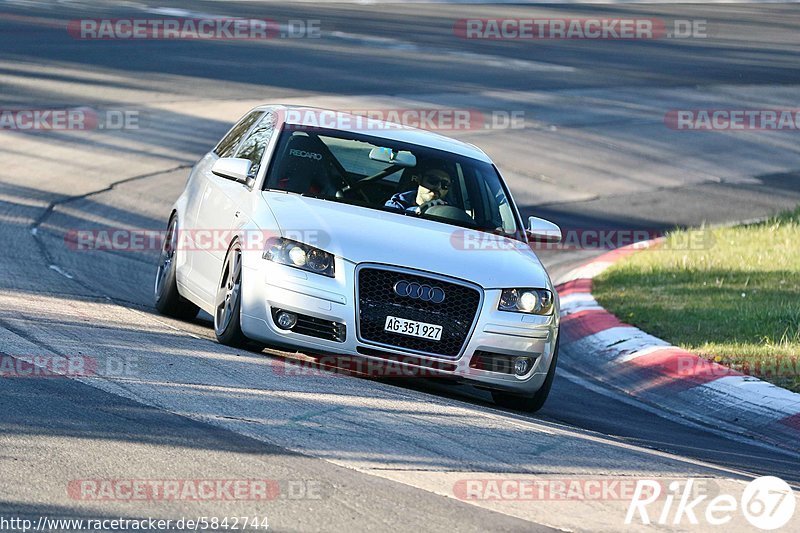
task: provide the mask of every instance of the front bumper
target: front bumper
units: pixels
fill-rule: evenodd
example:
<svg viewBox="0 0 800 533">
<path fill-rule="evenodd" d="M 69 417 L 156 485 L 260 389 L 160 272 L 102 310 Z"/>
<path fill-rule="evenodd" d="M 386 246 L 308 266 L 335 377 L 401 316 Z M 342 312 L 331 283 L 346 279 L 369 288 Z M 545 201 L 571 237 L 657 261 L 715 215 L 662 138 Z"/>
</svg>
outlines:
<svg viewBox="0 0 800 533">
<path fill-rule="evenodd" d="M 474 326 L 460 355 L 452 357 L 426 355 L 363 340 L 358 335 L 356 291 L 356 278 L 358 266 L 336 257 L 336 278 L 329 278 L 264 260 L 259 258 L 250 262 L 245 258 L 242 282 L 242 330 L 250 338 L 270 344 L 322 355 L 335 354 L 354 356 L 375 362 L 374 369 L 387 364 L 387 360 L 408 370 L 402 376 L 442 376 L 467 382 L 482 387 L 531 396 L 542 386 L 551 364 L 558 331 L 558 308 L 550 317 L 497 311 L 501 289 L 484 290 Z M 344 343 L 280 329 L 274 322 L 272 310 L 277 308 L 341 324 L 346 328 Z M 515 357 L 528 357 L 533 361 L 530 370 L 523 376 L 476 367 L 477 362 L 476 352 Z"/>
</svg>

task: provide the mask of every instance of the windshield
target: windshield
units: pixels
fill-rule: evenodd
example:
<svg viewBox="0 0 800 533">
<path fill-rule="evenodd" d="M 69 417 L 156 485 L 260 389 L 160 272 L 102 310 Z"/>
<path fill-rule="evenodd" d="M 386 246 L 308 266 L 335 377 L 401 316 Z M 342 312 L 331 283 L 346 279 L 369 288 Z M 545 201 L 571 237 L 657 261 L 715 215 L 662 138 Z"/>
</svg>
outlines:
<svg viewBox="0 0 800 533">
<path fill-rule="evenodd" d="M 489 163 L 439 150 L 345 131 L 289 126 L 283 131 L 270 166 L 265 188 L 292 192 L 410 216 L 422 217 L 453 225 L 498 233 L 521 239 L 517 219 L 496 169 Z"/>
</svg>

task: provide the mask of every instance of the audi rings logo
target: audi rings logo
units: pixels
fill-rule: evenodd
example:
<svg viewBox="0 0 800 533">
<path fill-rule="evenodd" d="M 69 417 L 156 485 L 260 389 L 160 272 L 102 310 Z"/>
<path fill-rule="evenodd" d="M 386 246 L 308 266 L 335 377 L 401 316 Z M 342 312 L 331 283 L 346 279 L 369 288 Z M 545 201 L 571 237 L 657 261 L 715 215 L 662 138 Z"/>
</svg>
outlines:
<svg viewBox="0 0 800 533">
<path fill-rule="evenodd" d="M 443 302 L 445 298 L 445 294 L 444 290 L 438 287 L 432 287 L 427 285 L 401 280 L 394 285 L 394 292 L 401 297 L 408 297 L 414 299 L 418 299 L 427 302 L 431 302 L 439 304 Z"/>
</svg>

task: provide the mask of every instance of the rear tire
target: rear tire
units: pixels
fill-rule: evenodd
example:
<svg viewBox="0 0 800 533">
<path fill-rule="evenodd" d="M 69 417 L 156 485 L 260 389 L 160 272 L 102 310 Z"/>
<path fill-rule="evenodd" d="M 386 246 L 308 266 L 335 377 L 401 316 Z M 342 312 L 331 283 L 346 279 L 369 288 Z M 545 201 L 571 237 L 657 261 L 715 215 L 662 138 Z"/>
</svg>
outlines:
<svg viewBox="0 0 800 533">
<path fill-rule="evenodd" d="M 533 413 L 539 411 L 544 405 L 549 395 L 555 375 L 555 371 L 558 358 L 560 335 L 556 341 L 553 357 L 551 364 L 542 387 L 532 396 L 525 396 L 499 391 L 492 391 L 492 397 L 495 403 L 500 406 L 508 409 Z"/>
<path fill-rule="evenodd" d="M 220 343 L 229 346 L 240 348 L 248 348 L 249 341 L 242 331 L 240 322 L 241 300 L 242 256 L 241 246 L 238 242 L 234 242 L 226 255 L 216 293 L 214 315 L 214 324 L 215 336 Z"/>
<path fill-rule="evenodd" d="M 154 288 L 154 305 L 159 312 L 165 315 L 184 320 L 191 320 L 197 316 L 200 308 L 179 294 L 176 279 L 176 267 L 175 256 L 177 251 L 178 241 L 177 216 L 173 216 L 170 220 L 159 257 Z"/>
</svg>

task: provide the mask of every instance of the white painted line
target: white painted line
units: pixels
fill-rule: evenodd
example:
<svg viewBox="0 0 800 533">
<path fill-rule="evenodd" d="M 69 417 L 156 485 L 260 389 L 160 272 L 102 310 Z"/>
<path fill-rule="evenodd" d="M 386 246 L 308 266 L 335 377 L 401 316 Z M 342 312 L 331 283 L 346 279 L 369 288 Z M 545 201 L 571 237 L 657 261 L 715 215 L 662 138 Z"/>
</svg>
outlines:
<svg viewBox="0 0 800 533">
<path fill-rule="evenodd" d="M 559 279 L 559 285 L 580 279 L 590 279 L 595 277 L 615 263 L 607 261 L 593 261 L 585 265 L 576 268 L 566 274 L 566 275 Z"/>
<path fill-rule="evenodd" d="M 582 309 L 588 307 L 599 307 L 598 303 L 590 293 L 586 292 L 587 293 L 573 293 L 559 298 L 562 313 L 566 310 L 573 312 L 577 309 Z"/>
<path fill-rule="evenodd" d="M 54 264 L 52 264 L 48 266 L 50 269 L 55 271 L 61 275 L 69 279 L 74 279 L 74 277 L 70 274 L 62 269 L 58 266 Z"/>
<path fill-rule="evenodd" d="M 415 51 L 419 49 L 417 45 L 412 42 L 393 38 L 337 31 L 333 31 L 323 35 L 330 38 L 371 46 L 394 50 L 402 50 Z"/>
<path fill-rule="evenodd" d="M 577 69 L 573 67 L 551 63 L 527 60 L 516 59 L 500 56 L 459 51 L 449 50 L 445 50 L 444 53 L 449 56 L 462 58 L 472 63 L 485 65 L 490 67 L 541 72 L 575 72 Z M 438 53 L 435 49 L 430 51 L 434 53 Z"/>
<path fill-rule="evenodd" d="M 566 309 L 561 308 L 561 316 L 568 316 L 579 312 L 588 311 L 606 311 L 598 304 L 594 305 L 587 305 L 584 307 L 573 307 Z"/>
</svg>

